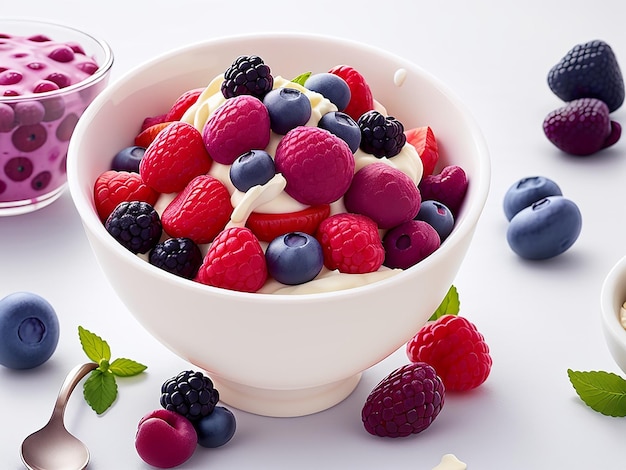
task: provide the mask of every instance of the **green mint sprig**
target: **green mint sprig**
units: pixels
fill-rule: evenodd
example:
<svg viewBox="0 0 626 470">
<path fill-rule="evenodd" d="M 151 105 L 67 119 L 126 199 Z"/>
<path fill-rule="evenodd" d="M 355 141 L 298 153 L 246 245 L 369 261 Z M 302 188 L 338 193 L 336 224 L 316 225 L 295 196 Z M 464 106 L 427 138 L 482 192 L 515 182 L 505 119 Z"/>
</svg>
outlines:
<svg viewBox="0 0 626 470">
<path fill-rule="evenodd" d="M 138 375 L 148 367 L 138 362 L 124 358 L 119 358 L 111 361 L 111 351 L 107 342 L 95 334 L 80 326 L 78 328 L 79 338 L 83 349 L 89 359 L 98 365 L 85 381 L 83 388 L 83 394 L 86 401 L 95 412 L 99 415 L 105 412 L 114 402 L 118 393 L 116 377 L 128 377 Z"/>
<path fill-rule="evenodd" d="M 616 374 L 602 371 L 575 371 L 569 368 L 567 372 L 569 379 L 576 392 L 583 402 L 594 410 L 608 416 L 617 417 L 626 417 L 626 380 Z"/>
<path fill-rule="evenodd" d="M 429 319 L 429 321 L 434 321 L 441 317 L 445 315 L 457 315 L 460 310 L 460 302 L 458 292 L 455 286 L 453 284 L 449 289 L 446 295 L 441 303 Z"/>
<path fill-rule="evenodd" d="M 310 72 L 305 72 L 292 79 L 291 82 L 296 83 L 303 86 L 312 73 Z"/>
</svg>

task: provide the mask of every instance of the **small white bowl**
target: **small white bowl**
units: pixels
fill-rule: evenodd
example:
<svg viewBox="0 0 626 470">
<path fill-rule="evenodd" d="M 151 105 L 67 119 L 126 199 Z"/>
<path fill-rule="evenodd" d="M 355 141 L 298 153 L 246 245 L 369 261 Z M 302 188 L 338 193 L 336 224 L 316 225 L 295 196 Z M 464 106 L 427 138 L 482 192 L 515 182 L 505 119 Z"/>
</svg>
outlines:
<svg viewBox="0 0 626 470">
<path fill-rule="evenodd" d="M 620 311 L 622 306 L 626 300 L 626 255 L 616 263 L 604 280 L 601 291 L 601 304 L 602 326 L 608 348 L 618 366 L 626 373 L 626 331 L 620 321 Z"/>
<path fill-rule="evenodd" d="M 69 149 L 68 174 L 70 190 L 95 254 L 109 282 L 130 311 L 149 332 L 179 356 L 205 370 L 214 381 L 223 401 L 239 409 L 270 416 L 295 416 L 313 413 L 331 407 L 349 395 L 355 388 L 362 372 L 396 351 L 425 323 L 451 286 L 468 248 L 488 194 L 490 178 L 490 161 L 482 133 L 466 109 L 445 86 L 415 64 L 387 52 L 350 41 L 299 34 L 263 34 L 212 40 L 173 51 L 135 68 L 103 92 L 82 116 Z M 93 184 L 99 174 L 108 169 L 113 154 L 131 143 L 144 117 L 163 113 L 183 91 L 205 85 L 241 54 L 259 54 L 278 76 L 293 77 L 307 71 L 325 71 L 338 64 L 349 64 L 366 76 L 375 97 L 408 128 L 431 125 L 440 143 L 441 165 L 456 163 L 464 169 L 471 183 L 454 231 L 434 254 L 415 266 L 391 278 L 361 287 L 323 294 L 287 295 L 251 294 L 218 289 L 176 277 L 153 266 L 126 250 L 106 232 L 94 209 Z M 405 76 L 402 84 L 394 83 L 394 77 Z"/>
</svg>

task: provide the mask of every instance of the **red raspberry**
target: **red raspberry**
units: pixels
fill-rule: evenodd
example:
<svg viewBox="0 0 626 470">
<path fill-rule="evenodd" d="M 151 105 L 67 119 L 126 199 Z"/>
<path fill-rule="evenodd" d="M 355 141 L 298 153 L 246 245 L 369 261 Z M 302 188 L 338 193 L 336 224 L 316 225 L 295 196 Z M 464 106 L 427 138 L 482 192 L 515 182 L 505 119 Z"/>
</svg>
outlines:
<svg viewBox="0 0 626 470">
<path fill-rule="evenodd" d="M 203 129 L 202 135 L 208 152 L 213 160 L 221 164 L 230 165 L 241 155 L 253 149 L 263 149 L 268 145 L 270 137 L 270 120 L 268 110 L 260 100 L 250 95 L 241 95 L 228 99 L 210 116 Z"/>
<path fill-rule="evenodd" d="M 230 219 L 233 208 L 230 203 L 230 195 L 225 185 L 215 177 L 208 175 L 200 175 L 192 180 L 170 203 L 163 212 L 161 217 L 163 228 L 167 234 L 174 238 L 179 237 L 189 238 L 198 244 L 209 243 L 223 229 Z"/>
<path fill-rule="evenodd" d="M 491 370 L 492 362 L 488 347 L 483 336 L 477 329 L 475 325 L 463 317 L 454 315 L 445 315 L 421 328 L 419 332 L 407 343 L 407 357 L 414 362 L 425 362 L 433 366 L 443 381 L 448 391 L 463 391 L 475 388 L 482 384 L 487 378 Z"/>
<path fill-rule="evenodd" d="M 366 112 L 374 109 L 374 104 L 372 92 L 365 78 L 355 69 L 349 66 L 343 65 L 338 65 L 329 70 L 329 72 L 339 76 L 347 83 L 350 89 L 351 95 L 350 101 L 344 111 L 356 121 Z"/>
<path fill-rule="evenodd" d="M 190 106 L 191 106 L 195 103 L 200 95 L 204 90 L 204 88 L 195 88 L 197 89 L 192 89 L 185 92 L 180 96 L 179 96 L 165 116 L 165 121 L 179 121 Z"/>
<path fill-rule="evenodd" d="M 263 250 L 259 242 L 250 229 L 243 227 L 234 227 L 223 230 L 214 240 L 199 270 L 195 280 L 206 285 L 244 292 L 256 292 L 262 287 L 267 278 L 267 269 Z"/>
<path fill-rule="evenodd" d="M 201 136 L 198 130 L 188 123 L 179 121 L 172 123 L 159 132 L 154 141 L 148 146 L 140 164 L 140 173 L 144 181 L 156 190 L 162 193 L 180 192 L 194 177 L 207 173 L 211 167 L 212 161 L 206 150 Z"/>
<path fill-rule="evenodd" d="M 276 170 L 283 174 L 287 182 L 285 192 L 298 201 L 307 205 L 316 205 L 329 204 L 341 198 L 350 185 L 354 172 L 355 164 L 354 157 L 346 142 L 328 131 L 317 127 L 300 126 L 291 130 L 280 140 L 275 153 L 275 160 Z"/>
<path fill-rule="evenodd" d="M 419 184 L 419 188 L 423 200 L 435 200 L 445 205 L 456 216 L 463 202 L 468 186 L 468 181 L 466 173 L 460 166 L 455 165 L 445 166 L 439 174 L 424 176 Z"/>
<path fill-rule="evenodd" d="M 156 123 L 144 129 L 135 137 L 134 141 L 134 145 L 140 146 L 146 148 L 153 142 L 156 137 L 164 128 L 168 126 L 172 122 L 166 121 L 162 122 Z"/>
<path fill-rule="evenodd" d="M 316 238 L 322 246 L 324 257 L 324 263 L 327 268 L 332 270 L 336 269 L 343 273 L 358 274 L 373 272 L 379 269 L 383 262 L 385 255 L 377 226 L 372 220 L 365 216 L 357 214 L 339 213 L 322 221 L 316 233 Z"/>
<path fill-rule="evenodd" d="M 365 429 L 371 434 L 383 437 L 404 437 L 424 431 L 436 418 L 444 405 L 445 391 L 444 385 L 433 367 L 425 363 L 411 363 L 398 368 L 381 381 L 372 391 L 368 397 L 362 410 L 362 419 Z"/>
<path fill-rule="evenodd" d="M 422 162 L 423 168 L 423 176 L 427 176 L 432 174 L 438 161 L 438 144 L 432 129 L 428 126 L 414 128 L 406 131 L 407 142 L 414 146 L 418 153 Z"/>
<path fill-rule="evenodd" d="M 322 220 L 326 219 L 330 213 L 330 205 L 322 205 L 309 207 L 300 211 L 289 213 L 262 213 L 252 212 L 248 218 L 246 224 L 260 240 L 270 242 L 275 238 L 281 235 L 292 232 L 303 232 L 313 236 Z"/>
<path fill-rule="evenodd" d="M 94 201 L 97 212 L 100 218 L 103 223 L 119 203 L 123 202 L 138 201 L 146 202 L 153 206 L 157 200 L 159 193 L 145 184 L 138 173 L 122 171 L 109 170 L 101 174 L 97 179 L 94 185 Z"/>
</svg>

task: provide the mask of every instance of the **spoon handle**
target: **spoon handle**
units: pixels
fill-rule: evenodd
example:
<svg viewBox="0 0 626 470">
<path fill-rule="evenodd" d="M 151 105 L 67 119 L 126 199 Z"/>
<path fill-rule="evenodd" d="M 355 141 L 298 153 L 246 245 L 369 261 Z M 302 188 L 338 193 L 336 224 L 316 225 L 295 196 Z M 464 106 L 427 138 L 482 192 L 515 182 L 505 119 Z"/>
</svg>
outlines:
<svg viewBox="0 0 626 470">
<path fill-rule="evenodd" d="M 91 362 L 74 367 L 68 374 L 62 385 L 53 410 L 52 417 L 63 417 L 64 411 L 70 396 L 75 387 L 85 375 L 98 367 L 98 364 Z"/>
</svg>

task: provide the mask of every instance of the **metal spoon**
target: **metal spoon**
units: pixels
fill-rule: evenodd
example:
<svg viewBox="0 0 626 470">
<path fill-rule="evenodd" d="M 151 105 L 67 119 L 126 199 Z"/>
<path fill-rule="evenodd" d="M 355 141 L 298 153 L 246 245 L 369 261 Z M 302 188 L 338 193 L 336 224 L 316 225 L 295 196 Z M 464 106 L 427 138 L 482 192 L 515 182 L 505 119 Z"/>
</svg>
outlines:
<svg viewBox="0 0 626 470">
<path fill-rule="evenodd" d="M 50 419 L 44 427 L 30 435 L 23 442 L 21 448 L 21 457 L 24 464 L 30 470 L 82 470 L 87 466 L 90 456 L 86 445 L 68 432 L 65 427 L 63 422 L 65 407 L 74 388 L 86 374 L 98 367 L 97 363 L 87 363 L 75 367 L 67 376 L 60 390 Z"/>
</svg>

